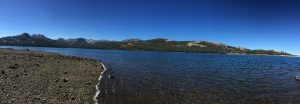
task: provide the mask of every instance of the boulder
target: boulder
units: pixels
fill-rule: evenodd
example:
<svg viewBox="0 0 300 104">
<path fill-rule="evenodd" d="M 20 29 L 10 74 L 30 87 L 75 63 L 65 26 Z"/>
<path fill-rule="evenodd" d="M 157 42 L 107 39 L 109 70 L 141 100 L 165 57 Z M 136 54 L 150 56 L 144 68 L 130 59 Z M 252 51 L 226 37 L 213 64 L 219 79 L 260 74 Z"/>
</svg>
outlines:
<svg viewBox="0 0 300 104">
<path fill-rule="evenodd" d="M 296 76 L 295 79 L 295 80 L 300 81 L 300 76 Z"/>
</svg>

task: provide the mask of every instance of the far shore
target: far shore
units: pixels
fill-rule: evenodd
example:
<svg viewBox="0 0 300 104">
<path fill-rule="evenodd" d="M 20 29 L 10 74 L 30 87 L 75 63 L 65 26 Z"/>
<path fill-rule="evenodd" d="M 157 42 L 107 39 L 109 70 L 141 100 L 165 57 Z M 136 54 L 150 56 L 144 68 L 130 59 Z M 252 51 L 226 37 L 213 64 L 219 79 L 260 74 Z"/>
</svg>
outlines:
<svg viewBox="0 0 300 104">
<path fill-rule="evenodd" d="M 299 55 L 277 55 L 261 54 L 253 54 L 237 53 L 211 53 L 207 52 L 209 53 L 197 52 L 181 51 L 164 51 L 148 50 L 129 50 L 113 49 L 103 49 L 87 48 L 77 48 L 80 49 L 88 49 L 103 50 L 112 50 L 127 51 L 135 51 L 140 52 L 138 51 L 145 52 L 143 51 L 156 52 L 166 52 L 181 53 L 193 53 L 208 54 L 220 54 L 235 55 L 252 55 L 267 56 L 275 56 L 290 57 L 300 57 Z M 4 47 L 43 47 L 45 46 L 5 46 L 4 44 Z M 45 47 L 47 48 L 75 48 L 73 47 Z"/>
<path fill-rule="evenodd" d="M 95 60 L 75 57 L 69 56 L 65 56 L 53 53 L 42 52 L 38 52 L 26 50 L 0 49 L 0 103 L 3 104 L 31 104 L 35 103 L 48 104 L 56 104 L 60 103 L 67 104 L 90 104 L 94 103 L 93 98 L 96 92 L 95 86 L 99 83 L 99 76 L 103 70 L 103 67 L 101 63 Z"/>
<path fill-rule="evenodd" d="M 276 56 L 289 57 L 300 57 L 297 55 L 276 55 L 262 54 L 249 54 L 235 53 L 227 53 L 225 54 L 232 55 L 251 55 L 264 56 Z"/>
</svg>

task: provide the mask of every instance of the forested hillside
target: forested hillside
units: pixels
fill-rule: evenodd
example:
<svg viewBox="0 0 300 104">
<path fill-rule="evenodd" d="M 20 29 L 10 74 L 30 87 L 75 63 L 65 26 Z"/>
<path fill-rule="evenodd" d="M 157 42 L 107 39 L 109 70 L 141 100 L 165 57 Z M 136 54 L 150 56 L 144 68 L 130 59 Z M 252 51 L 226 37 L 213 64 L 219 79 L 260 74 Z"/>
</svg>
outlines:
<svg viewBox="0 0 300 104">
<path fill-rule="evenodd" d="M 189 52 L 208 53 L 231 54 L 256 54 L 279 55 L 292 55 L 285 52 L 278 52 L 271 50 L 251 50 L 249 49 L 230 46 L 220 43 L 209 42 L 205 41 L 171 41 L 167 39 L 161 38 L 152 39 L 148 40 L 134 39 L 128 39 L 121 41 L 99 40 L 88 40 L 83 38 L 71 39 L 66 39 L 60 38 L 56 40 L 52 39 L 40 34 L 33 34 L 31 35 L 27 33 L 24 33 L 19 35 L 0 38 L 0 45 L 21 46 L 34 46 L 57 47 L 62 47 L 85 48 L 103 49 L 126 50 L 136 50 L 153 51 L 157 51 L 180 52 Z"/>
</svg>

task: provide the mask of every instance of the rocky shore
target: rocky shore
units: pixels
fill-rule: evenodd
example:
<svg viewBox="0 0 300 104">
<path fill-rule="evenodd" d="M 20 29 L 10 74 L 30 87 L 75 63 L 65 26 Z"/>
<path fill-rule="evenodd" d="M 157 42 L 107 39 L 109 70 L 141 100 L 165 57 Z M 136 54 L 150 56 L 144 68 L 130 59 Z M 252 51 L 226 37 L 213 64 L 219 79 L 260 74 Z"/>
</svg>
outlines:
<svg viewBox="0 0 300 104">
<path fill-rule="evenodd" d="M 17 104 L 46 104 L 89 104 L 93 103 L 93 97 L 95 93 L 95 85 L 97 85 L 99 76 L 103 69 L 102 64 L 95 60 L 74 57 L 64 56 L 52 53 L 33 52 L 28 50 L 22 51 L 10 49 L 0 49 L 0 104 L 11 104 L 9 103 Z"/>
</svg>

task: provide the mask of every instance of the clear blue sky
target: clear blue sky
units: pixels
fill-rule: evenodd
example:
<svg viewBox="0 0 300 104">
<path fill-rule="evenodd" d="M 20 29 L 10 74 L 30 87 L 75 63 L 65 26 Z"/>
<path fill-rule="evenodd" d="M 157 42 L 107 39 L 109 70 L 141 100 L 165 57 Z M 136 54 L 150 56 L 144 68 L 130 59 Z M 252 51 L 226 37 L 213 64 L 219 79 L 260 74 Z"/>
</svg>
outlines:
<svg viewBox="0 0 300 104">
<path fill-rule="evenodd" d="M 273 49 L 279 51 L 281 50 L 300 55 L 300 4 L 299 0 L 0 0 L 0 37 L 15 35 L 25 32 L 45 34 L 47 36 L 54 39 L 59 37 L 66 38 L 74 38 L 81 37 L 93 39 L 98 39 L 121 40 L 128 38 L 136 38 L 147 39 L 160 37 L 175 40 L 204 40 L 224 43 L 235 46 L 240 46 L 252 49 Z"/>
</svg>

